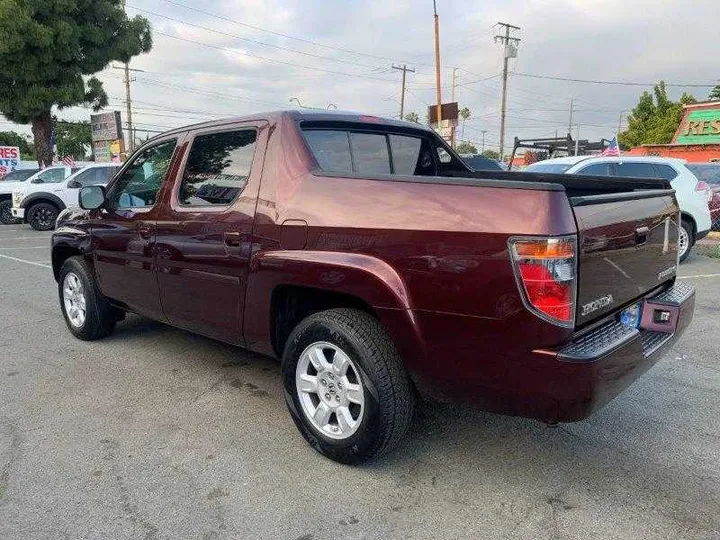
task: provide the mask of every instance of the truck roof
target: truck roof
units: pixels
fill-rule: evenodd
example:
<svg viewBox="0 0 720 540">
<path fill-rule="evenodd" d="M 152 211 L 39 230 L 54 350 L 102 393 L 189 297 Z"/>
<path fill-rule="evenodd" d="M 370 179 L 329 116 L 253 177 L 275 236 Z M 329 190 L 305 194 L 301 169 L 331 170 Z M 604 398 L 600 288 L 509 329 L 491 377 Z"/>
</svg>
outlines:
<svg viewBox="0 0 720 540">
<path fill-rule="evenodd" d="M 297 121 L 337 121 L 357 123 L 378 124 L 396 127 L 412 128 L 424 131 L 432 132 L 431 128 L 421 124 L 392 118 L 363 114 L 351 111 L 303 110 L 291 110 L 270 111 L 249 115 L 212 120 L 171 129 L 155 136 L 151 140 L 157 138 L 192 130 L 216 127 L 231 123 L 262 120 L 274 122 L 284 119 L 289 119 Z"/>
</svg>

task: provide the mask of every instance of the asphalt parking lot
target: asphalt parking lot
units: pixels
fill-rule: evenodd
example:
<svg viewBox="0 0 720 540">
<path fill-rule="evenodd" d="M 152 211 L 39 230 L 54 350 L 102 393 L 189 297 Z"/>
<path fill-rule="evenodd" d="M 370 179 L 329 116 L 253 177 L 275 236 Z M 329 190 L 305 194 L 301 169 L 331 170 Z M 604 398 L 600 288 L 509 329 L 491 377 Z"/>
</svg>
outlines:
<svg viewBox="0 0 720 540">
<path fill-rule="evenodd" d="M 681 267 L 681 274 L 698 289 L 695 323 L 672 351 L 632 387 L 589 421 L 550 428 L 534 421 L 499 416 L 457 406 L 424 403 L 408 442 L 396 453 L 358 469 L 342 466 L 320 457 L 304 443 L 285 410 L 277 362 L 132 315 L 108 339 L 93 343 L 79 342 L 68 333 L 58 307 L 56 285 L 49 269 L 49 233 L 39 233 L 25 226 L 1 226 L 0 233 L 0 539 L 276 539 L 305 540 L 433 538 L 622 539 L 717 539 L 720 531 L 720 261 L 696 255 Z"/>
</svg>

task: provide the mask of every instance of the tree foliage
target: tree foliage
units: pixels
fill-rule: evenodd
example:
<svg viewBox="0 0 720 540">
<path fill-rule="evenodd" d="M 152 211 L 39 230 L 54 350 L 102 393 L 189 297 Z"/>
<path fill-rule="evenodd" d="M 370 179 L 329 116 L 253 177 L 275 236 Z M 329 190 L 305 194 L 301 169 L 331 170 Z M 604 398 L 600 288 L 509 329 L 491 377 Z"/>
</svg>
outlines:
<svg viewBox="0 0 720 540">
<path fill-rule="evenodd" d="M 83 160 L 90 154 L 92 147 L 92 131 L 90 123 L 86 121 L 82 122 L 68 122 L 59 120 L 55 116 L 53 120 L 58 156 L 64 157 L 69 156 L 76 160 Z"/>
<path fill-rule="evenodd" d="M 478 152 L 477 148 L 471 143 L 466 141 L 461 141 L 456 147 L 456 151 L 461 154 L 477 154 Z"/>
<path fill-rule="evenodd" d="M 665 144 L 670 142 L 681 121 L 683 114 L 683 105 L 695 103 L 696 99 L 692 96 L 684 93 L 676 103 L 668 98 L 665 83 L 661 82 L 654 87 L 652 94 L 646 91 L 641 95 L 637 105 L 628 117 L 628 129 L 618 135 L 618 141 L 623 148 L 630 148 L 645 144 Z"/>
<path fill-rule="evenodd" d="M 459 112 L 460 119 L 464 121 L 470 118 L 471 114 L 471 110 L 467 107 L 463 107 Z"/>
<path fill-rule="evenodd" d="M 498 160 L 500 159 L 500 155 L 498 151 L 488 149 L 483 152 L 482 155 L 487 158 L 491 159 Z"/>
<path fill-rule="evenodd" d="M 709 100 L 720 100 L 720 85 L 716 85 L 711 91 L 708 97 Z"/>
<path fill-rule="evenodd" d="M 0 146 L 15 146 L 19 148 L 21 154 L 25 155 L 29 155 L 33 153 L 33 149 L 32 146 L 25 137 L 14 131 L 2 131 L 0 134 Z"/>
<path fill-rule="evenodd" d="M 404 115 L 404 120 L 416 123 L 420 123 L 419 115 L 415 112 L 409 112 Z"/>
<path fill-rule="evenodd" d="M 32 123 L 39 163 L 49 165 L 53 159 L 50 144 L 52 107 L 60 109 L 78 105 L 87 105 L 96 110 L 107 105 L 107 97 L 99 80 L 91 75 L 103 69 L 112 61 L 126 62 L 136 55 L 150 50 L 152 43 L 150 24 L 145 18 L 139 16 L 129 19 L 122 8 L 121 0 L 0 0 L 0 62 L 3 66 L 0 76 L 0 112 L 10 120 L 19 123 Z"/>
</svg>

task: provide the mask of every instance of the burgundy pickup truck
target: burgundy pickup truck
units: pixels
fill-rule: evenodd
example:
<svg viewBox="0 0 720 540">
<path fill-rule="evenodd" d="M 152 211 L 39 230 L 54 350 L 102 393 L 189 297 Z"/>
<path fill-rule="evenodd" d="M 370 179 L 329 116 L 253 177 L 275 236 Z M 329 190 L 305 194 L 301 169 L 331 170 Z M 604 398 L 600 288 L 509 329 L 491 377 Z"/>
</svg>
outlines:
<svg viewBox="0 0 720 540">
<path fill-rule="evenodd" d="M 358 463 L 396 446 L 412 420 L 416 394 L 469 402 L 489 411 L 534 418 L 551 423 L 582 420 L 630 385 L 673 344 L 694 317 L 694 289 L 676 280 L 679 208 L 667 181 L 470 170 L 435 132 L 415 124 L 354 114 L 292 111 L 211 122 L 170 131 L 143 144 L 107 187 L 85 187 L 79 196 L 83 212 L 62 214 L 52 241 L 52 264 L 67 327 L 79 339 L 92 340 L 107 336 L 128 311 L 281 359 L 286 403 L 302 435 L 322 454 L 343 463 Z"/>
</svg>

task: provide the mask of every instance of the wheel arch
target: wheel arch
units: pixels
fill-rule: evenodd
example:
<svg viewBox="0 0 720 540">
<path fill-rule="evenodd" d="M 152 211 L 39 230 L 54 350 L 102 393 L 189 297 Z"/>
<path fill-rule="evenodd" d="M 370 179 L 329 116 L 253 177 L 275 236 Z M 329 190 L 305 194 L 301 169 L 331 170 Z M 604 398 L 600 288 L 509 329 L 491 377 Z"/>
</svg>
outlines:
<svg viewBox="0 0 720 540">
<path fill-rule="evenodd" d="M 65 203 L 57 196 L 53 194 L 45 192 L 39 192 L 37 193 L 33 193 L 29 195 L 21 202 L 20 207 L 28 209 L 38 203 L 48 203 L 57 207 L 60 212 L 66 208 Z"/>
<path fill-rule="evenodd" d="M 695 242 L 695 237 L 697 233 L 697 224 L 694 218 L 690 213 L 681 210 L 680 216 L 681 214 L 681 220 L 686 220 L 691 224 L 692 228 L 691 243 L 694 244 Z"/>
</svg>

